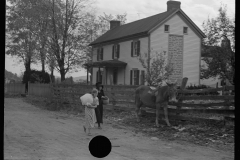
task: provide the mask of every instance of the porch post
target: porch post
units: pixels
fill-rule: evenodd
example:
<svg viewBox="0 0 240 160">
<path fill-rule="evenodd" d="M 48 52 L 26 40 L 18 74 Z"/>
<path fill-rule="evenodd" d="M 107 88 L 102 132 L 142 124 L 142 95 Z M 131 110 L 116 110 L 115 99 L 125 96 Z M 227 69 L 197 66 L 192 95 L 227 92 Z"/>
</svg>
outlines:
<svg viewBox="0 0 240 160">
<path fill-rule="evenodd" d="M 101 75 L 100 71 L 100 67 L 99 65 L 98 72 L 98 83 L 100 80 L 100 73 Z"/>
<path fill-rule="evenodd" d="M 103 66 L 103 70 L 102 81 L 103 85 L 105 85 L 105 80 L 106 82 L 105 77 L 106 77 L 105 74 L 105 66 Z"/>
<path fill-rule="evenodd" d="M 89 67 L 87 65 L 87 85 L 88 83 L 88 78 L 89 80 L 88 76 L 89 72 Z"/>
<path fill-rule="evenodd" d="M 93 82 L 92 84 L 93 80 L 93 67 L 91 66 L 90 70 L 91 74 L 90 79 L 91 83 L 90 83 L 92 86 Z"/>
<path fill-rule="evenodd" d="M 126 65 L 124 68 L 124 86 L 125 84 L 125 75 Z"/>
<path fill-rule="evenodd" d="M 107 81 L 108 77 L 107 76 L 108 72 L 107 74 L 108 68 L 107 67 L 105 68 L 106 72 L 106 79 L 105 77 L 106 84 L 104 85 L 107 85 Z"/>
</svg>

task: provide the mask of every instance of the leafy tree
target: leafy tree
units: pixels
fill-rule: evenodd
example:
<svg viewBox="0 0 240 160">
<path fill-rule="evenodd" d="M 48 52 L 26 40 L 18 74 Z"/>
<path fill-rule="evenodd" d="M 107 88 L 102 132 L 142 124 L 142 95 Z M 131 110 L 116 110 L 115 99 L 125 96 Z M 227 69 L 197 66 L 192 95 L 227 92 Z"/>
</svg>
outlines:
<svg viewBox="0 0 240 160">
<path fill-rule="evenodd" d="M 210 19 L 208 18 L 207 22 L 203 22 L 203 31 L 207 37 L 203 40 L 202 53 L 203 59 L 206 63 L 206 66 L 202 65 L 201 68 L 201 79 L 207 79 L 211 77 L 215 78 L 215 77 L 219 76 L 222 79 L 227 79 L 233 84 L 234 84 L 235 72 L 235 21 L 230 19 L 227 15 L 227 10 L 226 5 L 222 5 L 219 9 L 219 13 L 218 17 Z"/>
<path fill-rule="evenodd" d="M 61 81 L 64 81 L 66 73 L 79 67 L 80 67 L 86 58 L 85 46 L 86 38 L 90 36 L 83 31 L 84 27 L 82 21 L 85 16 L 85 10 L 89 5 L 90 0 L 67 0 L 63 1 L 59 0 L 58 1 L 54 0 L 50 0 L 51 4 L 51 25 L 50 23 L 51 29 L 51 49 L 57 61 L 57 65 L 56 69 L 60 72 L 61 77 Z"/>
<path fill-rule="evenodd" d="M 31 70 L 30 74 L 26 72 L 24 72 L 23 79 L 23 83 L 27 83 L 29 81 L 31 83 L 49 83 L 50 81 L 50 77 L 48 73 L 46 72 L 39 71 L 35 70 Z M 26 78 L 29 77 L 29 79 Z"/>
<path fill-rule="evenodd" d="M 37 5 L 36 1 L 32 0 L 21 0 L 17 1 L 13 0 L 9 0 L 10 5 L 6 6 L 6 14 L 7 12 L 6 19 L 6 37 L 7 41 L 6 46 L 6 54 L 20 58 L 20 62 L 24 62 L 26 72 L 30 73 L 31 69 L 31 63 L 36 63 L 37 61 L 37 45 L 36 41 L 37 37 L 35 32 L 38 26 L 38 25 L 35 20 L 37 15 L 36 10 Z M 27 79 L 29 78 L 28 76 Z"/>
<path fill-rule="evenodd" d="M 166 56 L 167 54 L 168 53 L 165 51 L 160 52 L 150 52 L 149 56 L 147 53 L 141 54 L 139 56 L 139 60 L 143 67 L 144 69 L 145 67 L 146 71 L 144 78 L 144 82 L 145 81 L 150 85 L 154 86 L 161 85 L 163 81 L 165 81 L 170 77 L 173 72 L 173 65 L 171 62 L 171 58 L 170 56 L 167 60 Z"/>
<path fill-rule="evenodd" d="M 37 15 L 35 16 L 35 20 L 37 24 L 36 33 L 37 38 L 36 40 L 37 44 L 37 48 L 38 52 L 39 52 L 38 57 L 41 62 L 42 68 L 42 72 L 45 72 L 46 57 L 47 51 L 49 47 L 47 44 L 49 40 L 50 36 L 49 37 L 50 32 L 49 23 L 51 23 L 50 16 L 50 3 L 46 0 L 39 0 L 35 2 L 37 3 L 37 4 L 35 8 Z"/>
</svg>

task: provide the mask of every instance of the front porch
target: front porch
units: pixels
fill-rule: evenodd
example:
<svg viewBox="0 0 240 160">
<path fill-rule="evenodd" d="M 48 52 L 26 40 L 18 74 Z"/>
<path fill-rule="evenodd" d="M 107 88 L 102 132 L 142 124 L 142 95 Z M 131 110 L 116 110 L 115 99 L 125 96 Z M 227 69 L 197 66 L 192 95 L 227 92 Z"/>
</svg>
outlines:
<svg viewBox="0 0 240 160">
<path fill-rule="evenodd" d="M 127 63 L 117 60 L 109 60 L 105 61 L 102 61 L 92 62 L 84 64 L 87 68 L 87 76 L 90 71 L 91 73 L 90 84 L 92 85 L 96 83 L 97 82 L 102 82 L 103 85 L 126 85 L 126 69 Z M 89 80 L 87 77 L 87 84 L 89 84 Z"/>
</svg>

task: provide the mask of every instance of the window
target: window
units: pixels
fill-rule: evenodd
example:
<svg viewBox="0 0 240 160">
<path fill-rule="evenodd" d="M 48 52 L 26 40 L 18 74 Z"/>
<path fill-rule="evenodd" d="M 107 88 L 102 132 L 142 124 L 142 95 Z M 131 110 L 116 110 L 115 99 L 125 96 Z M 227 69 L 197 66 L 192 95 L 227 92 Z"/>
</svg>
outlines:
<svg viewBox="0 0 240 160">
<path fill-rule="evenodd" d="M 188 27 L 183 27 L 183 34 L 188 34 Z"/>
<path fill-rule="evenodd" d="M 130 84 L 133 85 L 139 85 L 139 70 L 137 69 L 132 69 L 130 72 Z"/>
<path fill-rule="evenodd" d="M 134 40 L 136 41 L 131 42 L 131 57 L 138 56 L 139 56 L 140 52 L 140 40 Z"/>
<path fill-rule="evenodd" d="M 119 57 L 120 49 L 120 45 L 118 44 L 114 44 L 112 50 L 112 59 L 118 59 Z"/>
<path fill-rule="evenodd" d="M 169 32 L 169 25 L 164 25 L 164 30 L 165 32 Z"/>
<path fill-rule="evenodd" d="M 97 50 L 97 61 L 103 60 L 103 47 L 99 48 Z"/>
</svg>

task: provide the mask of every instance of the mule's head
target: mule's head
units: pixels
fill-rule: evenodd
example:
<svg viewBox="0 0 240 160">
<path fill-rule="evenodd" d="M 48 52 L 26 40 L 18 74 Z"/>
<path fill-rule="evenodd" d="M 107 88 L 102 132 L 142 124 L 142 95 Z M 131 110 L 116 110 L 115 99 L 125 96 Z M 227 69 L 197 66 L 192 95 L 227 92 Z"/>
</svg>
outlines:
<svg viewBox="0 0 240 160">
<path fill-rule="evenodd" d="M 170 103 L 171 102 L 177 102 L 176 95 L 177 97 L 177 82 L 171 84 L 169 83 L 167 83 L 168 89 L 168 93 Z"/>
</svg>

